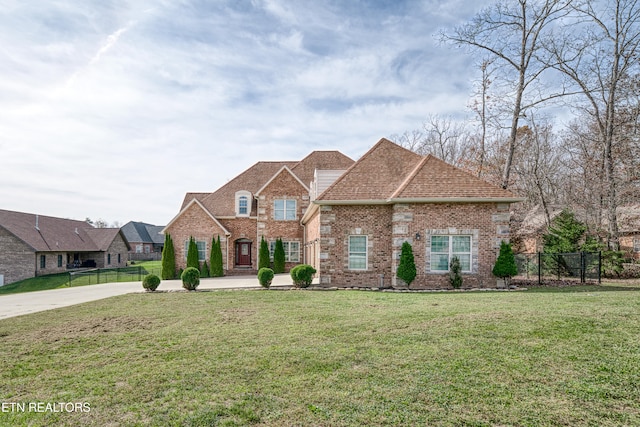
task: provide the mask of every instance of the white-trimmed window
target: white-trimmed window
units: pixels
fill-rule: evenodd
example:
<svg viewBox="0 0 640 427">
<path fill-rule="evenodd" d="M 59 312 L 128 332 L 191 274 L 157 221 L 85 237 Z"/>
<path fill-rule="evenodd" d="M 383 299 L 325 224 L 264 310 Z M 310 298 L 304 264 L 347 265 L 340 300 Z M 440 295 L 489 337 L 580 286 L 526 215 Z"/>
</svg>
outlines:
<svg viewBox="0 0 640 427">
<path fill-rule="evenodd" d="M 449 271 L 449 265 L 451 260 L 455 255 L 460 260 L 461 270 L 464 272 L 471 272 L 472 244 L 472 238 L 468 235 L 432 235 L 430 244 L 431 254 L 431 271 L 440 271 L 444 272 Z"/>
<path fill-rule="evenodd" d="M 367 270 L 368 261 L 367 246 L 367 236 L 359 235 L 353 235 L 348 237 L 348 266 L 350 270 Z"/>
<path fill-rule="evenodd" d="M 300 246 L 299 242 L 293 241 L 283 241 L 283 244 L 285 256 L 285 262 L 300 262 Z M 273 253 L 274 255 L 276 241 L 271 241 L 269 247 L 270 254 L 270 258 L 273 262 Z"/>
<path fill-rule="evenodd" d="M 205 261 L 206 259 L 206 241 L 196 241 L 196 245 L 198 250 L 198 255 L 199 261 Z M 186 260 L 187 258 L 189 246 L 189 241 L 188 239 L 185 243 L 185 244 L 184 256 Z"/>
<path fill-rule="evenodd" d="M 275 199 L 274 202 L 274 220 L 296 220 L 296 199 Z"/>
<path fill-rule="evenodd" d="M 138 253 L 142 253 L 143 251 L 143 245 L 141 244 L 137 244 L 135 248 L 135 252 Z"/>
<path fill-rule="evenodd" d="M 245 190 L 236 192 L 235 197 L 235 208 L 236 216 L 241 217 L 249 217 L 251 210 L 251 193 Z"/>
</svg>

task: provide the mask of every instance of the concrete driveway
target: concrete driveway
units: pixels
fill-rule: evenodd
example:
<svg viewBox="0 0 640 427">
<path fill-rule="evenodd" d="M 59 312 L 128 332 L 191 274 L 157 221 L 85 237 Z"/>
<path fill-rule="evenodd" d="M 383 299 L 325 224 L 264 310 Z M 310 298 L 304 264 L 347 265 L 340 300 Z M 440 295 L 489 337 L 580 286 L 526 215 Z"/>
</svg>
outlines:
<svg viewBox="0 0 640 427">
<path fill-rule="evenodd" d="M 140 281 L 132 282 L 110 283 L 58 289 L 5 295 L 0 296 L 0 319 L 68 306 L 130 293 L 145 292 Z M 256 275 L 249 276 L 231 276 L 216 278 L 201 279 L 198 289 L 237 289 L 260 288 Z M 286 287 L 292 285 L 290 274 L 279 274 L 274 277 L 271 287 Z M 179 280 L 161 281 L 158 290 L 182 290 L 182 282 Z"/>
</svg>

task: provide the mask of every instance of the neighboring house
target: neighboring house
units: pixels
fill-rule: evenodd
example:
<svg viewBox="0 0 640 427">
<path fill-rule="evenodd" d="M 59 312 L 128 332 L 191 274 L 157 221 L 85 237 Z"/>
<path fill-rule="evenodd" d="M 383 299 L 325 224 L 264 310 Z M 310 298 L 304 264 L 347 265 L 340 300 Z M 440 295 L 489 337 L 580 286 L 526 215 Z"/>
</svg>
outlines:
<svg viewBox="0 0 640 427">
<path fill-rule="evenodd" d="M 179 212 L 162 231 L 171 235 L 174 246 L 177 268 L 185 268 L 188 241 L 192 236 L 198 245 L 200 261 L 209 260 L 212 237 L 220 237 L 223 256 L 223 267 L 227 274 L 254 273 L 257 268 L 260 241 L 263 237 L 268 243 L 272 254 L 276 239 L 281 238 L 284 244 L 287 269 L 303 261 L 304 231 L 300 221 L 310 202 L 310 185 L 317 170 L 337 170 L 339 175 L 353 164 L 353 160 L 338 151 L 315 151 L 299 161 L 258 162 L 212 193 L 187 193 Z"/>
<path fill-rule="evenodd" d="M 543 235 L 548 232 L 548 224 L 541 206 L 536 206 L 527 213 L 519 227 L 514 233 L 514 239 L 518 242 L 517 251 L 523 253 L 535 253 L 543 250 Z M 617 218 L 619 234 L 620 249 L 626 253 L 629 258 L 640 259 L 640 204 L 630 204 L 617 207 Z M 570 207 L 579 221 L 588 225 L 591 230 L 602 230 L 598 233 L 603 240 L 606 235 L 607 217 L 602 218 L 600 226 L 593 225 L 593 219 L 587 218 L 587 214 L 584 209 L 577 207 Z M 551 221 L 562 212 L 566 206 L 554 205 L 549 208 L 549 216 Z"/>
<path fill-rule="evenodd" d="M 140 222 L 131 221 L 123 226 L 121 230 L 131 249 L 128 256 L 128 260 L 157 260 L 161 259 L 161 255 L 164 244 L 164 236 L 160 233 L 165 226 L 158 226 Z"/>
<path fill-rule="evenodd" d="M 617 214 L 619 233 L 620 249 L 624 251 L 632 258 L 636 260 L 640 260 L 640 204 L 630 204 L 618 207 Z"/>
<path fill-rule="evenodd" d="M 456 255 L 461 261 L 465 286 L 496 287 L 496 280 L 492 273 L 501 240 L 509 240 L 510 204 L 524 200 L 510 192 L 494 186 L 432 156 L 424 157 L 403 148 L 383 138 L 312 201 L 302 219 L 305 230 L 305 260 L 319 271 L 320 285 L 342 287 L 358 286 L 369 287 L 403 286 L 396 278 L 401 246 L 406 241 L 411 243 L 418 274 L 411 288 L 449 288 L 448 270 L 451 258 Z"/>
<path fill-rule="evenodd" d="M 125 266 L 129 249 L 119 228 L 94 228 L 86 222 L 12 211 L 0 210 L 0 284 L 6 284 L 41 275 L 62 272 L 82 266 L 104 268 Z"/>
</svg>

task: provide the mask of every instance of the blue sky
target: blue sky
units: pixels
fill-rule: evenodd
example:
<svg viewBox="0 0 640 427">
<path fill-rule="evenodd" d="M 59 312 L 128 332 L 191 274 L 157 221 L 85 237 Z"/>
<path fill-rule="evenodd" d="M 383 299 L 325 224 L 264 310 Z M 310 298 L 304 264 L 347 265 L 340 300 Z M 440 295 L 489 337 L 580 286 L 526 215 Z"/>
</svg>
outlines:
<svg viewBox="0 0 640 427">
<path fill-rule="evenodd" d="M 326 1 L 246 0 L 194 1 L 79 1 L 33 2 L 2 0 L 0 8 L 0 181 L 0 208 L 76 219 L 101 218 L 109 222 L 143 221 L 163 225 L 176 215 L 186 191 L 213 191 L 258 160 L 299 160 L 313 150 L 339 150 L 356 159 L 383 137 L 418 128 L 429 114 L 466 116 L 472 81 L 477 75 L 473 59 L 454 47 L 440 45 L 435 36 L 438 30 L 468 21 L 485 2 L 424 0 Z"/>
</svg>

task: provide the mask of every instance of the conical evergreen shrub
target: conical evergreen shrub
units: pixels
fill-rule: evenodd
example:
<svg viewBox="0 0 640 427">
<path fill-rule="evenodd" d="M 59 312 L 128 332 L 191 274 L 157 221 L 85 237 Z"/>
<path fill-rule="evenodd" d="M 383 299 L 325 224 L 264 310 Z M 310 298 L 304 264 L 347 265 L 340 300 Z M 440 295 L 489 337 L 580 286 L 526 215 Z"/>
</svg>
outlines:
<svg viewBox="0 0 640 427">
<path fill-rule="evenodd" d="M 212 241 L 211 258 L 210 265 L 211 263 L 211 277 L 220 277 L 224 276 L 223 256 L 222 253 L 220 236 L 218 235 L 216 240 L 215 236 Z"/>
<path fill-rule="evenodd" d="M 274 266 L 273 270 L 275 274 L 284 273 L 285 271 L 285 255 L 283 242 L 279 237 L 276 241 L 274 251 Z"/>
<path fill-rule="evenodd" d="M 162 254 L 161 265 L 162 265 L 161 278 L 165 280 L 175 279 L 176 272 L 175 253 L 173 243 L 171 236 L 167 233 L 165 236 L 165 241 Z"/>
<path fill-rule="evenodd" d="M 504 280 L 505 287 L 508 287 L 510 279 L 518 273 L 517 267 L 514 254 L 510 244 L 502 240 L 500 247 L 499 255 L 492 271 L 493 275 Z"/>
<path fill-rule="evenodd" d="M 410 243 L 405 241 L 401 247 L 401 251 L 400 262 L 397 269 L 396 276 L 403 281 L 409 286 L 413 281 L 416 277 L 417 273 L 414 256 L 412 251 L 412 247 Z"/>
<path fill-rule="evenodd" d="M 270 268 L 270 256 L 268 243 L 265 241 L 264 236 L 262 236 L 260 244 L 259 252 L 258 269 L 266 268 Z"/>
<path fill-rule="evenodd" d="M 186 266 L 187 268 L 192 267 L 200 271 L 200 267 L 198 250 L 197 245 L 193 237 L 190 237 L 189 244 L 188 243 L 187 261 Z"/>
</svg>

